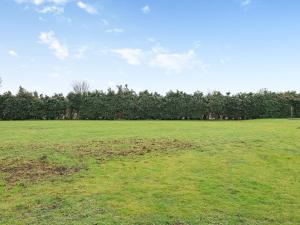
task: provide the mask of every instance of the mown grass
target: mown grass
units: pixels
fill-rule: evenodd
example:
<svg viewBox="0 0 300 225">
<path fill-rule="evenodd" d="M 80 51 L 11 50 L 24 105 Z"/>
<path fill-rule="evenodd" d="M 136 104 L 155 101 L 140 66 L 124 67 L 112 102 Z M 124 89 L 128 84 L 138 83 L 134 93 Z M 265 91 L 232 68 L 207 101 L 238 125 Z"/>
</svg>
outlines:
<svg viewBox="0 0 300 225">
<path fill-rule="evenodd" d="M 0 122 L 0 224 L 175 224 L 232 224 L 291 225 L 300 224 L 300 120 L 257 120 L 253 121 L 118 121 L 44 121 Z"/>
</svg>

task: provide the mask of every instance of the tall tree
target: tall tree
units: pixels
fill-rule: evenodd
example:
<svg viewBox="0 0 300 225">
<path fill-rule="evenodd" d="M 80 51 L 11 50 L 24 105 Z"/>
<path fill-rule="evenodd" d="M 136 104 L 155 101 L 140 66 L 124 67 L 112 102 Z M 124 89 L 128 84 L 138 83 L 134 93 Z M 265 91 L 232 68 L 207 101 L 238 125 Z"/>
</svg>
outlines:
<svg viewBox="0 0 300 225">
<path fill-rule="evenodd" d="M 74 93 L 79 94 L 83 94 L 88 92 L 90 87 L 88 83 L 85 81 L 74 81 L 72 85 L 73 91 Z"/>
</svg>

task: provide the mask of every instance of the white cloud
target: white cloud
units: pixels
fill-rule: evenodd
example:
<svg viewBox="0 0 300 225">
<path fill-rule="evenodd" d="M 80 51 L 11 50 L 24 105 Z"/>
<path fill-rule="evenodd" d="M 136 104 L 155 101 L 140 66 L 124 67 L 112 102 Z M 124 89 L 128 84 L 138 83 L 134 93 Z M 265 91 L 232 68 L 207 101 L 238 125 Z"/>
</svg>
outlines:
<svg viewBox="0 0 300 225">
<path fill-rule="evenodd" d="M 76 51 L 74 55 L 75 58 L 80 59 L 84 57 L 84 53 L 88 50 L 88 47 L 86 46 L 82 46 L 80 47 L 76 50 Z"/>
<path fill-rule="evenodd" d="M 141 8 L 142 12 L 145 14 L 149 14 L 151 11 L 151 9 L 149 5 L 145 5 L 145 6 Z"/>
<path fill-rule="evenodd" d="M 111 28 L 113 29 L 108 29 L 104 32 L 111 33 L 121 33 L 125 31 L 121 28 Z"/>
<path fill-rule="evenodd" d="M 150 38 L 147 38 L 147 41 L 152 43 L 156 42 L 156 39 L 152 37 L 148 37 Z"/>
<path fill-rule="evenodd" d="M 14 57 L 18 57 L 18 53 L 17 52 L 13 50 L 9 50 L 8 53 L 10 56 Z"/>
<path fill-rule="evenodd" d="M 139 65 L 141 64 L 142 56 L 143 53 L 141 49 L 134 49 L 128 48 L 124 48 L 122 49 L 115 49 L 111 50 L 111 52 L 119 54 L 121 58 L 122 58 L 127 61 L 128 64 L 133 65 Z"/>
<path fill-rule="evenodd" d="M 169 73 L 171 72 L 180 73 L 186 70 L 191 70 L 198 69 L 204 72 L 207 68 L 207 64 L 206 66 L 197 55 L 194 50 L 189 50 L 184 53 L 171 53 L 162 47 L 158 46 L 159 47 L 154 47 L 149 51 L 144 51 L 141 49 L 124 48 L 122 49 L 113 49 L 109 52 L 117 53 L 122 59 L 126 60 L 128 64 L 133 65 L 143 65 L 162 69 Z"/>
<path fill-rule="evenodd" d="M 70 0 L 16 0 L 14 1 L 20 4 L 24 3 L 37 5 L 38 7 L 38 5 L 49 4 L 54 4 L 61 5 L 65 4 Z"/>
<path fill-rule="evenodd" d="M 40 5 L 44 3 L 46 1 L 42 0 L 15 0 L 16 3 L 21 4 L 25 3 L 29 3 L 37 5 Z"/>
<path fill-rule="evenodd" d="M 33 0 L 32 2 L 37 5 L 39 5 L 45 2 L 43 1 L 45 0 Z"/>
<path fill-rule="evenodd" d="M 48 0 L 49 2 L 57 4 L 64 4 L 68 2 L 68 0 Z"/>
<path fill-rule="evenodd" d="M 24 4 L 27 6 L 24 8 L 28 9 L 32 9 L 39 13 L 46 14 L 53 14 L 60 15 L 64 13 L 64 8 L 65 4 L 66 4 L 72 0 L 15 0 L 16 3 L 20 4 Z"/>
<path fill-rule="evenodd" d="M 64 13 L 64 9 L 63 7 L 53 6 L 46 6 L 41 9 L 38 9 L 37 12 L 45 14 L 50 13 L 60 15 L 58 14 L 62 14 Z"/>
<path fill-rule="evenodd" d="M 196 55 L 194 51 L 195 50 L 189 50 L 188 52 L 184 53 L 160 53 L 156 54 L 150 62 L 150 65 L 154 67 L 162 68 L 163 69 L 167 71 L 165 72 L 172 72 L 181 73 L 183 70 L 198 69 L 204 70 L 206 67 L 202 62 Z"/>
<path fill-rule="evenodd" d="M 92 14 L 96 14 L 98 13 L 96 8 L 94 8 L 94 7 L 87 4 L 81 1 L 78 1 L 77 4 L 78 7 L 86 11 L 87 13 Z"/>
<path fill-rule="evenodd" d="M 246 7 L 250 5 L 252 2 L 252 0 L 241 0 L 241 2 L 240 3 L 242 7 Z"/>
<path fill-rule="evenodd" d="M 226 60 L 222 58 L 221 57 L 220 62 L 221 64 L 225 65 L 226 64 Z"/>
<path fill-rule="evenodd" d="M 110 24 L 109 23 L 108 20 L 104 19 L 101 19 L 102 23 L 106 26 Z"/>
<path fill-rule="evenodd" d="M 42 17 L 40 16 L 38 17 L 39 21 L 43 21 L 41 22 L 47 21 Z"/>
<path fill-rule="evenodd" d="M 221 64 L 225 65 L 226 64 L 230 62 L 231 60 L 231 58 L 227 57 L 223 58 L 219 58 L 221 59 L 219 60 Z"/>
<path fill-rule="evenodd" d="M 44 0 L 32 0 L 32 4 L 33 3 L 37 5 L 39 5 L 44 3 Z"/>
<path fill-rule="evenodd" d="M 54 32 L 52 31 L 48 31 L 50 32 L 41 32 L 39 36 L 39 40 L 41 44 L 46 44 L 50 50 L 52 50 L 57 58 L 63 60 L 69 57 L 69 55 L 68 48 L 60 43 L 60 42 L 56 37 Z"/>
<path fill-rule="evenodd" d="M 194 42 L 194 45 L 196 49 L 201 48 L 202 44 L 203 43 L 199 40 L 198 40 Z"/>
<path fill-rule="evenodd" d="M 162 53 L 167 53 L 168 52 L 167 49 L 166 49 L 159 44 L 157 44 L 153 47 L 152 47 L 151 51 L 153 51 L 151 52 L 157 54 Z"/>
</svg>

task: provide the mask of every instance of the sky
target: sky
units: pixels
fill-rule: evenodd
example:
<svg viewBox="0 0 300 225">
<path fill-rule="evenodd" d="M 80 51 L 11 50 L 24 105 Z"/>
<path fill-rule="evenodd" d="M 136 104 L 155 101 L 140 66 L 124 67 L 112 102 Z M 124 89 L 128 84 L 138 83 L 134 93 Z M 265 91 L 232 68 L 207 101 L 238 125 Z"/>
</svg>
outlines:
<svg viewBox="0 0 300 225">
<path fill-rule="evenodd" d="M 273 91 L 300 90 L 300 1 L 296 0 L 151 0 L 132 0 L 128 1 L 114 0 L 1 0 L 0 7 L 0 76 L 3 80 L 0 92 L 10 91 L 15 92 L 20 85 L 28 90 L 48 94 L 70 92 L 73 81 L 82 80 L 87 81 L 92 89 L 105 89 L 122 84 L 128 84 L 130 88 L 139 91 L 146 89 L 163 93 L 172 90 L 181 90 L 190 93 L 199 90 L 205 93 L 216 90 L 233 93 L 255 91 L 265 88 Z"/>
</svg>

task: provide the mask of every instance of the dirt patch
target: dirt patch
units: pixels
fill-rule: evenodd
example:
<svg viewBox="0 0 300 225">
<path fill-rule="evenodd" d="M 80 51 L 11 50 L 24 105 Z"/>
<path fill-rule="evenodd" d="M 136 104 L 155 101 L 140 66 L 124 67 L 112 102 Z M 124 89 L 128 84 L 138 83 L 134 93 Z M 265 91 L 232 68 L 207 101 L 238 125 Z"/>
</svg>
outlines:
<svg viewBox="0 0 300 225">
<path fill-rule="evenodd" d="M 70 168 L 49 163 L 44 156 L 40 159 L 36 160 L 32 160 L 22 161 L 18 160 L 4 161 L 5 160 L 0 161 L 0 172 L 5 173 L 4 179 L 9 185 L 13 185 L 18 183 L 24 180 L 25 181 L 35 182 L 41 180 L 52 177 L 70 175 L 80 170 L 80 168 Z"/>
<path fill-rule="evenodd" d="M 22 150 L 26 149 L 37 150 L 41 149 L 45 147 L 45 144 L 19 144 L 21 143 L 17 144 L 13 144 L 10 143 L 6 144 L 1 144 L 0 147 L 0 153 L 1 151 L 14 150 L 12 151 L 18 150 Z"/>
<path fill-rule="evenodd" d="M 141 156 L 152 152 L 163 153 L 169 153 L 173 151 L 177 151 L 190 150 L 199 147 L 193 143 L 176 139 L 115 139 L 113 140 L 96 140 L 84 142 L 77 144 L 55 144 L 45 145 L 32 144 L 24 147 L 25 149 L 29 148 L 37 151 L 44 148 L 48 148 L 61 153 L 67 150 L 70 154 L 74 154 L 75 158 L 78 158 L 82 161 L 80 166 L 72 168 L 58 165 L 48 160 L 47 156 L 42 156 L 38 159 L 34 160 L 18 159 L 0 159 L 0 173 L 3 173 L 4 179 L 8 185 L 13 185 L 29 181 L 33 183 L 42 180 L 46 180 L 55 177 L 71 175 L 77 172 L 84 167 L 84 157 L 90 157 L 96 159 L 99 163 L 117 157 L 130 157 Z M 10 149 L 16 147 L 12 145 L 3 147 Z"/>
<path fill-rule="evenodd" d="M 173 223 L 169 224 L 171 225 L 185 225 L 185 223 L 177 222 Z"/>
<path fill-rule="evenodd" d="M 78 144 L 80 145 L 75 146 L 75 150 L 79 155 L 86 156 L 91 156 L 102 159 L 118 156 L 143 155 L 153 152 L 165 152 L 177 150 L 190 150 L 198 147 L 194 144 L 176 139 L 117 139 L 115 140 L 95 140 L 88 143 Z"/>
<path fill-rule="evenodd" d="M 60 152 L 68 151 L 69 153 L 74 154 L 81 156 L 92 156 L 100 158 L 105 158 L 115 156 L 143 155 L 147 153 L 154 152 L 167 152 L 177 150 L 190 150 L 199 147 L 194 143 L 177 139 L 165 138 L 161 139 L 157 138 L 147 139 L 149 138 L 143 139 L 139 138 L 135 139 L 132 138 L 128 139 L 99 140 L 94 140 L 85 142 L 81 142 L 77 144 L 71 143 L 65 143 L 55 144 L 51 143 L 47 144 L 40 144 L 18 145 L 9 144 L 5 145 L 0 145 L 0 151 L 5 150 L 17 150 L 28 149 L 38 151 L 45 148 Z"/>
</svg>

